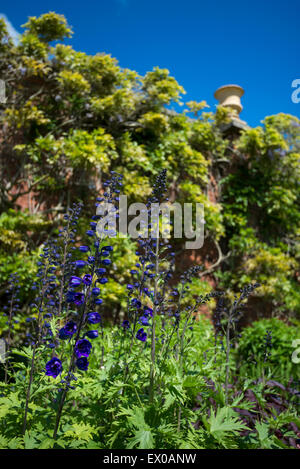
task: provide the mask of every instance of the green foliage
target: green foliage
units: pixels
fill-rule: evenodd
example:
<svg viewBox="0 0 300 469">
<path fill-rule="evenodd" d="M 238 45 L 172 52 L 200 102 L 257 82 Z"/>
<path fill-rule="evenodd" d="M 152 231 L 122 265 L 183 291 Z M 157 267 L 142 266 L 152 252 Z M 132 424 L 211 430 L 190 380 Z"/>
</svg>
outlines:
<svg viewBox="0 0 300 469">
<path fill-rule="evenodd" d="M 44 42 L 48 43 L 52 41 L 64 39 L 66 37 L 70 37 L 72 32 L 70 28 L 67 24 L 65 17 L 52 12 L 40 16 L 40 18 L 30 17 L 28 22 L 23 26 L 26 28 L 25 35 L 29 33 L 38 37 L 38 39 Z"/>
<path fill-rule="evenodd" d="M 259 295 L 271 305 L 274 312 L 284 311 L 292 314 L 299 313 L 300 300 L 297 287 L 297 267 L 299 260 L 299 177 L 299 119 L 290 115 L 279 114 L 265 118 L 264 126 L 244 131 L 237 143 L 240 156 L 245 155 L 236 166 L 235 171 L 223 178 L 223 192 L 222 199 L 223 215 L 230 248 L 232 253 L 230 265 L 232 273 L 228 276 L 223 276 L 223 286 L 231 284 L 241 285 L 248 278 L 255 279 L 263 285 Z"/>
<path fill-rule="evenodd" d="M 50 222 L 43 219 L 41 215 L 33 215 L 26 212 L 20 212 L 10 209 L 0 215 L 0 274 L 2 289 L 7 283 L 9 275 L 15 272 L 19 272 L 20 279 L 25 287 L 24 293 L 29 291 L 32 280 L 36 272 L 36 263 L 39 250 L 35 248 L 35 240 L 43 236 L 49 228 Z"/>
<path fill-rule="evenodd" d="M 238 443 L 234 440 L 234 436 L 238 435 L 241 430 L 247 429 L 246 425 L 240 421 L 238 414 L 230 408 L 226 407 L 220 407 L 215 414 L 212 408 L 211 410 L 211 414 L 209 419 L 204 418 L 204 424 L 206 428 L 210 434 L 217 442 L 220 446 L 228 449 L 229 447 L 236 448 Z"/>
<path fill-rule="evenodd" d="M 291 399 L 288 410 L 277 415 L 267 412 L 267 392 L 251 373 L 249 366 L 249 354 L 253 354 L 260 365 L 264 362 L 261 349 L 265 331 L 271 327 L 273 335 L 273 361 L 280 364 L 277 377 L 284 380 L 284 369 L 288 367 L 291 350 L 290 345 L 291 337 L 297 336 L 297 329 L 278 320 L 262 320 L 244 331 L 235 360 L 236 365 L 242 361 L 242 365 L 239 369 L 240 384 L 235 384 L 230 405 L 224 405 L 224 391 L 222 387 L 225 357 L 222 347 L 215 347 L 212 327 L 208 321 L 200 319 L 186 336 L 183 369 L 175 355 L 166 361 L 159 358 L 156 371 L 159 389 L 152 404 L 148 400 L 149 346 L 135 343 L 128 362 L 130 373 L 124 382 L 124 350 L 120 353 L 120 328 L 106 328 L 102 340 L 93 342 L 94 351 L 88 372 L 76 372 L 77 381 L 75 388 L 70 390 L 62 420 L 62 425 L 56 440 L 52 438 L 56 401 L 59 397 L 60 378 L 53 379 L 44 375 L 43 368 L 49 352 L 41 349 L 30 405 L 28 431 L 21 437 L 22 414 L 25 392 L 24 373 L 28 373 L 27 365 L 20 364 L 15 376 L 15 384 L 5 386 L 1 384 L 0 413 L 0 443 L 2 448 L 46 449 L 51 448 L 120 448 L 151 449 L 155 448 L 208 449 L 262 448 L 271 449 L 288 447 L 276 435 L 281 432 L 287 437 L 295 434 L 288 429 L 290 422 L 300 425 Z M 244 422 L 239 412 L 241 408 L 255 416 L 253 402 L 246 399 L 244 393 L 250 387 L 260 401 L 260 406 L 265 409 L 264 420 Z M 101 349 L 104 345 L 105 351 L 104 365 L 100 366 Z M 30 348 L 17 352 L 30 359 Z M 158 357 L 163 357 L 164 350 L 158 342 Z M 175 335 L 171 349 L 178 341 Z M 207 386 L 212 381 L 214 386 Z"/>
<path fill-rule="evenodd" d="M 264 363 L 264 358 L 265 348 L 263 340 L 266 336 L 267 330 L 271 331 L 272 339 L 271 355 L 266 362 L 265 366 L 271 368 L 273 377 L 282 381 L 288 381 L 292 375 L 299 380 L 299 365 L 292 363 L 292 356 L 294 349 L 292 345 L 294 339 L 300 338 L 300 327 L 298 323 L 293 328 L 275 317 L 270 319 L 264 319 L 254 322 L 251 326 L 244 329 L 239 344 L 238 353 L 241 366 L 241 373 L 244 375 L 257 377 L 261 371 L 257 363 Z"/>
</svg>

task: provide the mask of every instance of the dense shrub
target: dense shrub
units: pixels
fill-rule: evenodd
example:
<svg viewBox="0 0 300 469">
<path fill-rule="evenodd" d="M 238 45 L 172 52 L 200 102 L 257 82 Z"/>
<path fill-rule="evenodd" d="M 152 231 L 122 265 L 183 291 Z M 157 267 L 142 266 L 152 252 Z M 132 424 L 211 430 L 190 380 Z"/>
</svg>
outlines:
<svg viewBox="0 0 300 469">
<path fill-rule="evenodd" d="M 288 382 L 292 378 L 300 380 L 300 365 L 292 362 L 292 355 L 295 349 L 292 342 L 300 337 L 300 328 L 299 323 L 294 325 L 288 325 L 281 320 L 274 318 L 270 319 L 263 319 L 244 329 L 239 341 L 238 354 L 237 358 L 241 364 L 240 372 L 244 375 L 256 377 L 257 378 L 261 376 L 262 369 L 257 364 L 264 364 L 265 352 L 265 340 L 269 331 L 271 347 L 270 345 L 271 356 L 265 364 L 274 379 L 284 380 L 284 382 Z"/>
</svg>

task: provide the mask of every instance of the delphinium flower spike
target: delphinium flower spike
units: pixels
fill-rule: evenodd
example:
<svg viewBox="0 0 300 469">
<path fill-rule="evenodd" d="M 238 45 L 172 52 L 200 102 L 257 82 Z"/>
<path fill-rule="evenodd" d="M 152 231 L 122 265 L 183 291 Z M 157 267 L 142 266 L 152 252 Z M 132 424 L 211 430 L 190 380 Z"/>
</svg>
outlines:
<svg viewBox="0 0 300 469">
<path fill-rule="evenodd" d="M 244 286 L 244 288 L 240 290 L 240 296 L 235 298 L 232 305 L 227 314 L 226 321 L 226 359 L 225 382 L 225 402 L 228 406 L 228 400 L 229 378 L 229 367 L 230 345 L 231 347 L 230 338 L 230 334 L 231 330 L 235 328 L 235 324 L 241 315 L 241 311 L 245 305 L 245 300 L 253 293 L 255 289 L 261 285 L 259 283 L 255 283 Z"/>
<path fill-rule="evenodd" d="M 151 223 L 146 223 L 145 219 L 141 221 L 140 230 L 140 234 L 137 240 L 138 247 L 136 254 L 139 260 L 131 270 L 132 280 L 127 285 L 127 314 L 126 318 L 121 325 L 122 335 L 122 346 L 126 335 L 131 337 L 125 348 L 125 356 L 124 383 L 129 375 L 128 357 L 131 357 L 134 344 L 147 342 L 149 335 L 151 342 L 151 360 L 154 365 L 155 357 L 155 316 L 160 307 L 160 302 L 158 284 L 158 278 L 162 279 L 164 272 L 160 272 L 159 265 L 160 260 L 159 257 L 160 246 L 159 239 L 159 211 L 153 209 L 161 203 L 164 194 L 166 190 L 166 170 L 163 170 L 157 177 L 153 188 L 152 193 L 147 202 L 145 210 L 147 216 L 151 218 Z M 118 357 L 120 357 L 121 349 L 120 345 Z M 153 372 L 151 380 L 153 381 Z"/>
<path fill-rule="evenodd" d="M 217 347 L 218 340 L 222 340 L 222 339 L 224 335 L 224 329 L 222 324 L 222 320 L 224 315 L 224 311 L 226 311 L 226 308 L 224 299 L 223 295 L 220 295 L 219 299 L 218 299 L 216 307 L 213 313 L 212 320 L 214 328 L 214 349 L 215 361 L 216 363 Z"/>
<path fill-rule="evenodd" d="M 266 381 L 265 372 L 265 368 L 270 362 L 270 360 L 272 353 L 271 353 L 273 345 L 272 332 L 272 331 L 268 329 L 265 334 L 264 339 L 262 346 L 263 353 L 262 374 L 262 382 L 264 387 L 265 385 L 265 379 Z"/>
<path fill-rule="evenodd" d="M 33 333 L 29 335 L 32 348 L 32 354 L 29 378 L 26 395 L 23 425 L 23 435 L 26 431 L 28 408 L 30 399 L 31 389 L 35 368 L 36 354 L 42 338 L 42 319 L 44 310 L 43 306 L 48 293 L 51 288 L 49 284 L 49 268 L 51 267 L 49 264 L 49 247 L 45 243 L 38 265 L 39 269 L 37 275 L 38 281 L 34 284 L 33 288 L 38 290 L 38 295 L 35 300 L 35 302 L 31 306 L 37 313 L 37 317 L 30 317 L 26 319 L 32 324 L 34 324 L 34 328 Z"/>
<path fill-rule="evenodd" d="M 271 354 L 273 344 L 272 337 L 272 332 L 271 330 L 267 330 L 264 338 L 263 349 L 264 347 L 263 358 L 264 362 L 266 362 L 270 359 L 272 352 Z"/>
<path fill-rule="evenodd" d="M 81 204 L 75 204 L 69 209 L 69 213 L 64 216 L 65 222 L 65 226 L 61 231 L 59 237 L 63 239 L 62 246 L 57 239 L 53 238 L 48 240 L 44 245 L 38 263 L 37 281 L 33 285 L 32 290 L 37 292 L 37 295 L 31 306 L 33 315 L 27 318 L 28 324 L 32 327 L 32 331 L 27 333 L 29 343 L 32 347 L 32 355 L 29 379 L 26 394 L 26 398 L 23 425 L 23 433 L 25 434 L 27 423 L 28 408 L 38 348 L 43 345 L 45 349 L 49 348 L 53 350 L 52 354 L 54 359 L 54 352 L 55 345 L 51 330 L 48 323 L 48 319 L 62 314 L 63 304 L 63 296 L 67 279 L 71 276 L 73 267 L 71 262 L 73 246 L 76 234 L 76 227 L 82 206 Z"/>
<path fill-rule="evenodd" d="M 133 276 L 133 282 L 127 285 L 128 295 L 128 318 L 130 323 L 131 339 L 128 353 L 130 354 L 134 341 L 145 342 L 150 334 L 151 346 L 151 359 L 150 382 L 149 392 L 150 400 L 153 400 L 154 384 L 154 374 L 156 335 L 156 315 L 160 309 L 162 301 L 159 290 L 159 281 L 163 276 L 164 272 L 160 271 L 160 250 L 161 246 L 159 238 L 160 205 L 163 200 L 166 189 L 166 170 L 164 169 L 159 173 L 153 186 L 152 193 L 147 202 L 147 215 L 151 217 L 151 222 L 146 226 L 141 226 L 141 234 L 138 239 L 138 250 L 135 254 L 140 258 L 135 267 L 131 272 Z M 125 373 L 125 381 L 128 373 Z M 152 307 L 148 306 L 151 301 Z M 150 288 L 153 283 L 153 290 Z"/>
<path fill-rule="evenodd" d="M 67 293 L 67 302 L 77 309 L 76 321 L 68 321 L 59 333 L 61 340 L 69 339 L 71 346 L 70 359 L 66 376 L 62 381 L 63 386 L 60 397 L 53 436 L 54 440 L 56 438 L 64 404 L 68 390 L 71 386 L 71 382 L 74 378 L 75 369 L 86 371 L 89 365 L 88 358 L 92 349 L 92 345 L 90 341 L 96 339 L 99 335 L 98 330 L 92 330 L 84 331 L 84 327 L 99 324 L 102 332 L 102 319 L 97 310 L 102 303 L 101 295 L 101 286 L 107 282 L 107 269 L 111 263 L 110 256 L 114 248 L 106 240 L 116 234 L 109 230 L 104 231 L 98 227 L 104 215 L 99 215 L 101 204 L 111 207 L 113 211 L 117 200 L 122 178 L 118 173 L 112 172 L 110 181 L 103 184 L 105 189 L 103 196 L 97 199 L 97 215 L 93 215 L 90 227 L 86 232 L 89 242 L 78 248 L 80 255 L 84 255 L 88 258 L 74 260 L 75 272 L 69 279 L 69 287 Z M 101 363 L 103 363 L 104 348 L 102 347 Z"/>
<path fill-rule="evenodd" d="M 8 327 L 8 332 L 6 341 L 5 362 L 5 383 L 7 383 L 8 378 L 9 358 L 9 354 L 12 344 L 12 335 L 14 327 L 14 324 L 18 322 L 18 320 L 14 318 L 15 314 L 19 311 L 20 305 L 20 300 L 19 296 L 20 290 L 20 283 L 19 285 L 20 277 L 15 273 L 10 275 L 8 285 L 6 292 L 7 298 L 7 303 L 4 307 L 4 314 L 7 318 L 6 324 Z"/>
</svg>

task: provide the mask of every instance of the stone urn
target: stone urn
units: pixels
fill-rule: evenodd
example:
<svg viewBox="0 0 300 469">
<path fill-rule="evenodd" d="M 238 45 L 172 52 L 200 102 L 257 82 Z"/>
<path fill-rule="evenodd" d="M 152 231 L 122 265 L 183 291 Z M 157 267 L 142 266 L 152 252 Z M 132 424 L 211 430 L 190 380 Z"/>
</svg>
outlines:
<svg viewBox="0 0 300 469">
<path fill-rule="evenodd" d="M 219 88 L 215 91 L 214 96 L 219 102 L 219 105 L 231 108 L 233 114 L 238 117 L 243 108 L 240 98 L 244 95 L 244 90 L 241 86 L 230 84 L 232 85 L 226 85 Z"/>
</svg>

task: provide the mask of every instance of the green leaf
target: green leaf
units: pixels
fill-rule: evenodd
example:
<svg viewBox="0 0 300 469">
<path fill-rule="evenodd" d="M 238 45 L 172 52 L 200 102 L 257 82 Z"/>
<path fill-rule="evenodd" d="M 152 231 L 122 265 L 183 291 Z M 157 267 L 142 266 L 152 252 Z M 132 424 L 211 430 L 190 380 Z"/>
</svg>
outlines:
<svg viewBox="0 0 300 469">
<path fill-rule="evenodd" d="M 97 430 L 88 424 L 80 423 L 79 424 L 75 423 L 74 423 L 71 428 L 71 429 L 65 432 L 65 436 L 83 440 L 87 441 L 91 439 L 93 434 L 97 433 Z"/>
<path fill-rule="evenodd" d="M 265 423 L 256 422 L 255 427 L 258 433 L 258 437 L 260 442 L 264 445 L 265 444 L 265 440 L 268 439 L 269 435 L 268 425 Z"/>
<path fill-rule="evenodd" d="M 209 419 L 205 421 L 205 425 L 213 437 L 216 438 L 222 445 L 226 440 L 226 438 L 236 435 L 241 431 L 248 428 L 244 423 L 240 421 L 237 413 L 233 411 L 230 407 L 223 407 L 218 409 L 216 413 L 211 408 L 211 415 Z"/>
<path fill-rule="evenodd" d="M 32 434 L 30 434 L 27 430 L 24 436 L 24 439 L 25 449 L 32 449 L 36 447 L 37 447 L 37 441 Z"/>
<path fill-rule="evenodd" d="M 140 449 L 153 449 L 154 447 L 154 439 L 151 430 L 139 430 L 135 433 L 134 437 L 129 440 L 129 444 L 127 446 L 128 449 L 133 449 L 131 448 L 137 447 Z"/>
<path fill-rule="evenodd" d="M 53 448 L 55 442 L 56 441 L 51 438 L 46 438 L 43 440 L 42 441 L 39 446 L 39 449 L 44 449 Z"/>
</svg>

